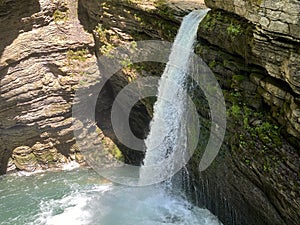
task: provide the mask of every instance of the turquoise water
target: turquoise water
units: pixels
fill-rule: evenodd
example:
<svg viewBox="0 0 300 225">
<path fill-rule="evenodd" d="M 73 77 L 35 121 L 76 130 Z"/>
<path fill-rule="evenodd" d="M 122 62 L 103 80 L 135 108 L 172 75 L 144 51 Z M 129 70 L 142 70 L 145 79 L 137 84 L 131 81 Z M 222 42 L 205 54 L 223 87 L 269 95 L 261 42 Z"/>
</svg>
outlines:
<svg viewBox="0 0 300 225">
<path fill-rule="evenodd" d="M 112 183 L 102 178 L 92 170 L 83 168 L 70 171 L 50 172 L 35 174 L 29 176 L 12 174 L 0 177 L 0 224 L 19 225 L 29 224 L 40 225 L 45 224 L 52 225 L 78 225 L 92 224 L 103 225 L 179 225 L 183 224 L 190 225 L 196 224 L 205 225 L 216 225 L 220 224 L 217 219 L 208 210 L 199 208 L 190 204 L 183 197 L 169 193 L 160 185 L 136 188 L 118 185 Z"/>
</svg>

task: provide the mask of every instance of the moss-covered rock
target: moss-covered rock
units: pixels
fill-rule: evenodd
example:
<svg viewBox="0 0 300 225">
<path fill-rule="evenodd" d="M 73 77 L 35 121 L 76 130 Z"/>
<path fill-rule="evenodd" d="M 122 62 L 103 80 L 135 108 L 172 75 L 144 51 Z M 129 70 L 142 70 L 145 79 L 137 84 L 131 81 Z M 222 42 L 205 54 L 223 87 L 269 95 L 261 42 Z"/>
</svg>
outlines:
<svg viewBox="0 0 300 225">
<path fill-rule="evenodd" d="M 290 111 L 293 100 L 297 96 L 284 81 L 274 78 L 265 67 L 260 58 L 253 54 L 253 48 L 258 42 L 254 24 L 243 18 L 220 9 L 215 9 L 209 13 L 209 17 L 204 19 L 199 30 L 199 43 L 195 50 L 211 68 L 223 89 L 224 96 L 226 100 L 228 121 L 227 133 L 224 143 L 216 160 L 207 171 L 199 173 L 197 168 L 203 147 L 199 146 L 198 152 L 191 162 L 191 167 L 195 180 L 202 189 L 200 196 L 201 201 L 220 217 L 225 224 L 236 224 L 236 222 L 226 218 L 228 214 L 234 215 L 239 224 L 295 224 L 299 217 L 299 206 L 297 202 L 299 198 L 299 166 L 299 135 L 291 128 L 297 126 L 295 119 L 292 126 L 289 121 L 291 116 Z M 260 43 L 271 45 L 265 40 L 260 39 Z M 225 204 L 232 206 L 224 209 Z M 209 195 L 209 197 L 201 197 L 201 195 Z M 267 50 L 262 54 L 268 55 Z M 298 108 L 296 103 L 293 108 Z M 290 129 L 289 134 L 285 132 Z"/>
</svg>

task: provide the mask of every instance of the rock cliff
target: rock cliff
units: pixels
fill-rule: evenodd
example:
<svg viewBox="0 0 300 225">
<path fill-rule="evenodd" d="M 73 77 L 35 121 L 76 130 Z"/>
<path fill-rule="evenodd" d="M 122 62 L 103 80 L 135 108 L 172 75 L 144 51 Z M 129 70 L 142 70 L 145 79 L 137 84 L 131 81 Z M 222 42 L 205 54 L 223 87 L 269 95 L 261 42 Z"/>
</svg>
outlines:
<svg viewBox="0 0 300 225">
<path fill-rule="evenodd" d="M 251 74 L 250 78 L 258 87 L 258 92 L 271 107 L 272 112 L 274 116 L 282 125 L 286 126 L 288 133 L 297 138 L 300 138 L 299 127 L 299 95 L 300 47 L 300 6 L 298 1 L 289 0 L 283 1 L 206 1 L 207 6 L 213 8 L 216 13 L 212 17 L 207 20 L 205 25 L 201 30 L 201 36 L 211 43 L 227 50 L 228 53 L 235 54 L 244 59 L 248 65 L 255 65 L 260 66 L 264 69 L 267 76 L 261 76 L 255 73 Z M 224 10 L 232 14 L 224 14 L 219 10 Z M 236 19 L 229 19 L 230 16 Z"/>
<path fill-rule="evenodd" d="M 165 38 L 171 40 L 177 32 L 179 18 L 186 12 L 174 5 L 172 9 L 163 6 L 158 10 L 161 4 L 156 5 L 153 1 L 143 4 L 132 1 L 88 1 L 48 0 L 16 1 L 2 0 L 0 4 L 1 31 L 0 42 L 0 69 L 1 89 L 0 96 L 1 100 L 0 125 L 0 174 L 16 169 L 30 171 L 61 166 L 65 163 L 75 160 L 80 163 L 85 163 L 78 149 L 73 134 L 74 129 L 83 129 L 80 125 L 73 126 L 72 109 L 75 91 L 81 88 L 89 90 L 97 80 L 101 79 L 97 66 L 97 56 L 108 53 L 115 46 L 136 40 Z M 101 92 L 96 109 L 98 115 L 97 119 L 100 139 L 106 138 L 112 139 L 121 146 L 114 136 L 108 117 L 114 96 L 131 80 L 143 73 L 151 73 L 159 75 L 162 69 L 162 65 L 147 63 L 136 68 L 126 68 L 113 76 Z M 149 121 L 148 111 L 142 102 L 135 107 L 131 116 L 131 123 L 136 135 L 144 138 L 146 128 Z M 127 161 L 136 164 L 140 161 L 142 156 L 134 152 L 125 157 Z M 123 152 L 129 151 L 122 145 Z"/>
<path fill-rule="evenodd" d="M 40 168 L 47 168 L 62 163 L 66 163 L 68 157 L 76 158 L 82 163 L 82 158 L 75 148 L 72 148 L 74 141 L 72 137 L 72 122 L 70 110 L 74 89 L 83 75 L 78 67 L 79 63 L 81 68 L 89 68 L 89 64 L 94 63 L 96 59 L 92 53 L 93 39 L 91 35 L 85 33 L 77 18 L 77 9 L 76 2 L 48 1 L 33 1 L 1 1 L 1 42 L 0 76 L 1 82 L 1 97 L 0 130 L 1 134 L 0 143 L 0 170 L 2 174 L 6 172 L 7 165 L 12 168 L 16 167 L 22 170 L 33 171 Z"/>
<path fill-rule="evenodd" d="M 214 165 L 199 176 L 201 177 L 199 186 L 203 186 L 202 202 L 229 224 L 236 224 L 232 217 L 242 224 L 296 224 L 299 219 L 299 113 L 299 87 L 298 80 L 300 53 L 299 33 L 300 5 L 298 1 L 229 1 L 207 0 L 205 4 L 212 9 L 199 27 L 199 44 L 196 48 L 196 52 L 202 56 L 218 78 L 227 102 L 228 120 L 227 136 L 221 151 Z M 234 208 L 223 211 L 227 203 Z M 225 215 L 232 215 L 230 221 Z M 206 198 L 203 195 L 214 196 Z M 217 199 L 217 203 L 212 202 Z"/>
</svg>

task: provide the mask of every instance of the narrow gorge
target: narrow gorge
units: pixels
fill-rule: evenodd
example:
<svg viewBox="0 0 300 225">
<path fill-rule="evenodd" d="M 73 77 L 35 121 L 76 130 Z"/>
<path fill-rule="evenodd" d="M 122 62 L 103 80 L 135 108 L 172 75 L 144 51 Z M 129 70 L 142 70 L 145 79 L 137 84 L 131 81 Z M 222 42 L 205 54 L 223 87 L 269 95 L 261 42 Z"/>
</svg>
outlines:
<svg viewBox="0 0 300 225">
<path fill-rule="evenodd" d="M 0 193 L 8 193 L 7 196 L 0 194 L 0 199 L 10 199 L 10 187 L 16 189 L 27 179 L 30 184 L 23 194 L 40 200 L 41 192 L 34 196 L 34 188 L 45 188 L 50 200 L 38 209 L 34 201 L 29 201 L 30 209 L 24 209 L 34 222 L 20 219 L 18 224 L 61 224 L 65 218 L 59 216 L 63 210 L 72 224 L 96 224 L 88 218 L 101 218 L 103 225 L 117 224 L 128 219 L 127 224 L 148 224 L 129 218 L 133 212 L 143 216 L 146 222 L 149 216 L 163 224 L 203 224 L 208 225 L 220 223 L 208 211 L 212 212 L 224 225 L 297 225 L 300 218 L 300 70 L 300 2 L 296 0 L 181 0 L 17 0 L 0 0 L 0 176 Z M 199 164 L 206 148 L 212 125 L 211 107 L 203 90 L 191 80 L 187 81 L 188 91 L 199 115 L 200 133 L 197 148 L 184 169 L 174 176 L 174 184 L 183 188 L 188 200 L 182 200 L 179 193 L 174 199 L 165 196 L 165 191 L 151 187 L 144 191 L 107 185 L 105 179 L 98 180 L 96 174 L 89 176 L 86 170 L 90 163 L 85 151 L 92 146 L 104 145 L 107 158 L 100 161 L 109 167 L 115 160 L 139 167 L 144 159 L 147 143 L 142 146 L 145 151 L 136 151 L 127 147 L 117 137 L 110 117 L 114 101 L 123 88 L 141 78 L 152 76 L 159 78 L 164 72 L 165 64 L 151 61 L 134 63 L 122 55 L 121 62 L 123 68 L 108 79 L 97 97 L 94 92 L 98 83 L 105 79 L 100 60 L 103 55 L 109 59 L 113 58 L 115 47 L 126 45 L 135 50 L 139 41 L 154 40 L 173 42 L 184 17 L 194 10 L 211 9 L 199 25 L 194 52 L 206 63 L 217 79 L 222 90 L 226 105 L 227 126 L 224 141 L 216 158 L 206 170 L 199 172 Z M 148 97 L 137 101 L 130 113 L 129 124 L 133 134 L 141 139 L 146 139 L 155 107 L 156 97 Z M 9 214 L 10 205 L 8 201 L 0 209 L 0 224 L 12 224 L 19 211 Z M 64 180 L 64 169 L 74 165 L 83 168 L 77 181 L 76 172 L 71 171 L 69 180 Z M 88 121 L 81 122 L 73 117 L 75 107 L 77 115 L 95 114 L 95 124 Z M 136 204 L 135 210 L 126 212 L 126 216 L 114 212 L 124 210 L 126 200 L 132 205 Z M 66 202 L 76 206 L 70 214 L 62 209 Z M 81 207 L 88 207 L 87 214 L 72 218 Z M 62 193 L 71 192 L 68 196 L 51 193 L 51 185 Z M 89 108 L 90 103 L 95 97 L 97 101 L 94 109 Z M 75 97 L 79 90 L 83 90 L 80 101 Z M 78 182 L 79 193 L 73 185 L 73 181 Z M 37 174 L 32 173 L 48 170 L 53 172 Z M 203 215 L 203 221 L 193 215 Z M 141 210 L 147 204 L 145 215 Z M 109 213 L 102 215 L 101 209 Z"/>
</svg>

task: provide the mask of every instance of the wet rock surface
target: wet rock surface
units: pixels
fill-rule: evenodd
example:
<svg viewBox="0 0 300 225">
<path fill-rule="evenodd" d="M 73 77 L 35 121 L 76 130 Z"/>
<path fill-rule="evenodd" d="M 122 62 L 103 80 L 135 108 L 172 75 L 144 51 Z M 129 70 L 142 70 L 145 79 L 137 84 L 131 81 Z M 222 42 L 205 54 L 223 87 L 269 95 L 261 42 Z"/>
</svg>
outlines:
<svg viewBox="0 0 300 225">
<path fill-rule="evenodd" d="M 197 163 L 193 166 L 196 176 L 195 181 L 200 189 L 200 202 L 207 206 L 228 224 L 297 224 L 299 220 L 299 183 L 299 136 L 297 112 L 299 108 L 298 101 L 298 86 L 291 78 L 299 69 L 299 37 L 290 30 L 285 30 L 285 27 L 299 27 L 299 9 L 299 1 L 212 1 L 208 0 L 206 5 L 212 9 L 199 27 L 199 44 L 196 48 L 196 52 L 204 59 L 217 77 L 222 88 L 226 100 L 228 120 L 227 134 L 218 158 L 208 170 L 201 173 L 197 172 Z M 207 126 L 209 131 L 209 123 L 204 121 Z M 208 117 L 208 111 L 203 117 Z M 289 7 L 293 8 L 288 12 Z"/>
</svg>

